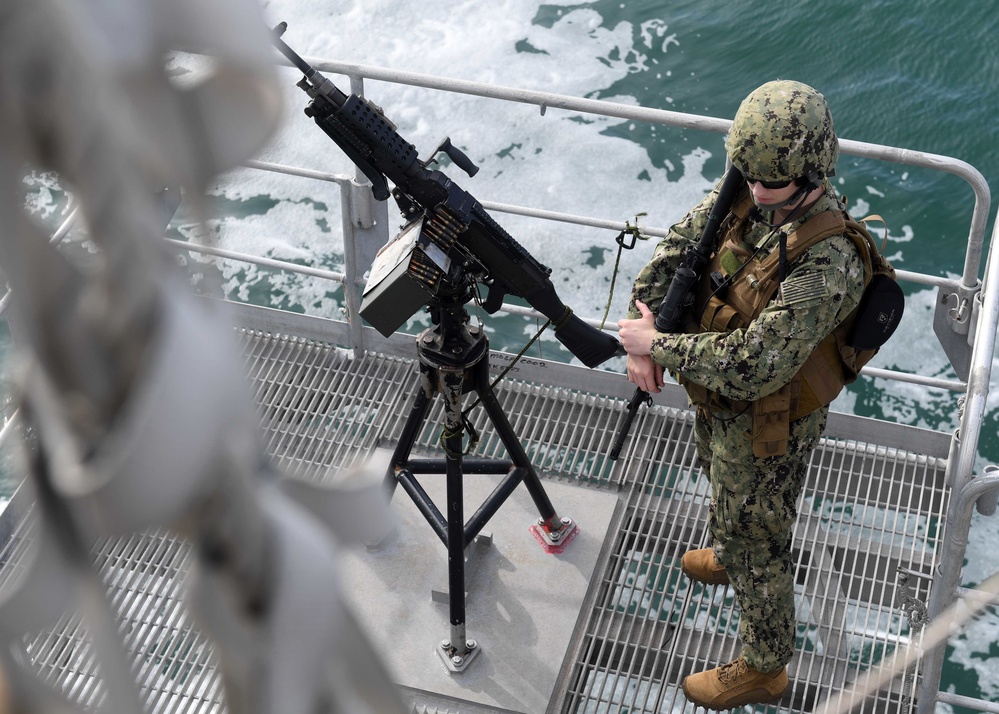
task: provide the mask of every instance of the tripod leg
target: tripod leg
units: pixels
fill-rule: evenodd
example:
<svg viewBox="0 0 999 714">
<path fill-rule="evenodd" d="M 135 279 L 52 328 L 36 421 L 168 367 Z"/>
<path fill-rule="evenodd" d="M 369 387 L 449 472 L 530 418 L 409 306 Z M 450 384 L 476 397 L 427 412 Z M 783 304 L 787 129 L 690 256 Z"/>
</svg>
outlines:
<svg viewBox="0 0 999 714">
<path fill-rule="evenodd" d="M 421 360 L 420 365 L 421 377 L 420 386 L 414 399 L 409 416 L 404 426 L 398 443 L 393 453 L 385 479 L 385 486 L 387 494 L 391 498 L 397 484 L 397 474 L 399 469 L 404 468 L 408 462 L 412 449 L 431 408 L 435 382 L 437 377 L 435 368 L 425 364 Z"/>
<path fill-rule="evenodd" d="M 523 480 L 541 516 L 547 522 L 558 516 L 535 470 L 507 418 L 498 400 L 488 384 L 488 362 L 482 359 L 474 368 L 475 389 L 486 412 L 496 429 L 498 435 L 509 454 L 514 465 L 523 469 L 524 473 Z"/>
<path fill-rule="evenodd" d="M 440 654 L 451 671 L 463 671 L 478 650 L 475 642 L 466 638 L 465 587 L 465 549 L 463 505 L 462 437 L 463 427 L 461 411 L 461 400 L 464 389 L 464 368 L 441 368 L 439 372 L 441 379 L 441 392 L 445 402 L 445 429 L 444 444 L 446 464 L 449 605 L 450 639 L 441 643 Z"/>
<path fill-rule="evenodd" d="M 496 397 L 490 388 L 488 377 L 488 359 L 482 359 L 473 368 L 475 389 L 486 412 L 496 429 L 515 466 L 522 470 L 524 483 L 538 509 L 540 517 L 536 534 L 548 552 L 561 552 L 577 531 L 577 526 L 570 518 L 558 516 L 535 470 Z"/>
</svg>

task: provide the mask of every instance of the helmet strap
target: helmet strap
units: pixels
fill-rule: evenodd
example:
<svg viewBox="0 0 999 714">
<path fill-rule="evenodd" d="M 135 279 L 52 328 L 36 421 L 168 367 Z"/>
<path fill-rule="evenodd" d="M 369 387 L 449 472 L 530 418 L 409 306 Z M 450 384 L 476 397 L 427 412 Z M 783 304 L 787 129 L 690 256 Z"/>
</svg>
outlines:
<svg viewBox="0 0 999 714">
<path fill-rule="evenodd" d="M 780 202 L 768 204 L 755 203 L 760 212 L 770 213 L 772 218 L 777 211 L 796 202 L 797 203 L 784 220 L 779 223 L 766 222 L 771 229 L 779 228 L 792 222 L 803 213 L 805 206 L 804 201 L 811 192 L 820 187 L 822 178 L 819 173 L 811 173 L 801 181 L 797 190 L 788 198 Z"/>
</svg>

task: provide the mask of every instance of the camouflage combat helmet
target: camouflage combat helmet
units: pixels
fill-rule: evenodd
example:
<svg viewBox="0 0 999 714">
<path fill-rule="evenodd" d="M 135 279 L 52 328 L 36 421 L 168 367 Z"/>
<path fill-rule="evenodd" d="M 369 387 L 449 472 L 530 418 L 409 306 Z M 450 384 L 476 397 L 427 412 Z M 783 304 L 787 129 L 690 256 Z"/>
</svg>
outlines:
<svg viewBox="0 0 999 714">
<path fill-rule="evenodd" d="M 783 182 L 812 175 L 816 178 L 833 175 L 838 157 L 839 147 L 830 110 L 822 94 L 800 82 L 779 80 L 766 83 L 749 94 L 740 105 L 725 144 L 730 161 L 747 177 L 763 181 Z"/>
</svg>

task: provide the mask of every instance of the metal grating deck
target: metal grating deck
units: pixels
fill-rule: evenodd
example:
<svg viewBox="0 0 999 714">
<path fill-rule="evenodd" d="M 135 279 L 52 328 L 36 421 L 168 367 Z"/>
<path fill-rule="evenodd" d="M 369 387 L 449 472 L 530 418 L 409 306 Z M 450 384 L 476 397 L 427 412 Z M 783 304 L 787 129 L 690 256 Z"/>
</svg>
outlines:
<svg viewBox="0 0 999 714">
<path fill-rule="evenodd" d="M 507 415 L 542 477 L 582 487 L 619 491 L 625 500 L 622 520 L 592 586 L 594 607 L 580 617 L 576 640 L 566 656 L 565 681 L 549 712 L 693 712 L 677 686 L 685 674 L 732 659 L 737 653 L 738 616 L 730 589 L 689 584 L 680 574 L 679 558 L 686 549 L 706 545 L 707 480 L 693 464 L 692 415 L 688 410 L 658 406 L 641 410 L 626 448 L 617 463 L 606 458 L 625 400 L 509 379 L 496 388 Z M 830 437 L 814 452 L 796 532 L 799 651 L 791 665 L 792 689 L 772 712 L 808 712 L 821 698 L 908 641 L 910 631 L 904 610 L 925 602 L 947 500 L 942 459 Z M 398 440 L 419 376 L 413 360 L 370 354 L 361 358 L 325 342 L 246 329 L 239 333 L 270 452 L 279 468 L 294 477 L 319 480 Z M 208 642 L 193 628 L 182 603 L 179 578 L 188 567 L 188 547 L 165 533 L 155 533 L 103 544 L 96 552 L 149 712 L 210 712 L 224 710 L 221 681 Z M 102 692 L 88 637 L 75 616 L 69 616 L 56 628 L 25 642 L 25 654 L 44 677 L 83 704 L 93 704 Z M 15 499 L 5 517 L 20 518 L 0 554 L 0 588 L 17 571 L 30 523 L 30 507 Z M 865 712 L 909 712 L 913 672 L 864 707 Z M 502 457 L 503 448 L 478 408 L 471 417 L 482 437 L 475 454 Z M 441 401 L 437 401 L 417 444 L 428 452 L 435 450 Z"/>
</svg>

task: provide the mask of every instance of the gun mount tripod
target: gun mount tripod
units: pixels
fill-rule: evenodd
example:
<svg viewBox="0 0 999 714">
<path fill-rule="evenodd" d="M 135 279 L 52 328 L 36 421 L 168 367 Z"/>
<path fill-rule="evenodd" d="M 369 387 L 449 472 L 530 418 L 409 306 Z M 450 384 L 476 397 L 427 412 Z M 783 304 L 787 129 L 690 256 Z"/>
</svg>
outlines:
<svg viewBox="0 0 999 714">
<path fill-rule="evenodd" d="M 435 297 L 428 305 L 435 326 L 418 335 L 417 342 L 421 380 L 410 413 L 392 457 L 385 480 L 390 494 L 399 482 L 447 548 L 450 634 L 436 649 L 450 672 L 463 672 L 481 647 L 465 635 L 465 549 L 522 481 L 539 511 L 539 520 L 530 529 L 548 551 L 559 552 L 579 530 L 571 518 L 558 516 L 537 474 L 489 384 L 489 341 L 480 327 L 470 327 L 465 305 L 472 297 L 471 281 L 467 280 Z M 474 390 L 511 459 L 463 458 L 462 435 L 465 424 L 461 407 L 462 396 Z M 443 458 L 409 458 L 437 393 L 444 399 Z M 463 473 L 506 475 L 468 521 L 464 522 Z M 446 475 L 446 518 L 416 478 L 416 474 L 442 474 Z"/>
</svg>

